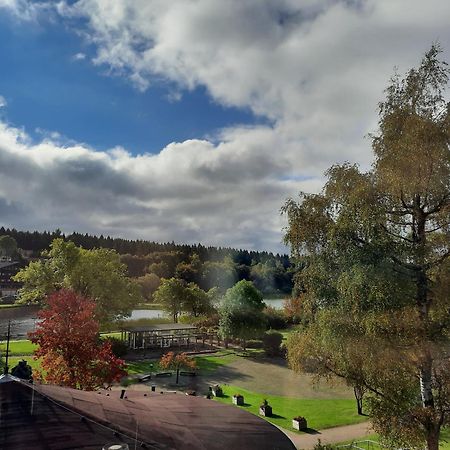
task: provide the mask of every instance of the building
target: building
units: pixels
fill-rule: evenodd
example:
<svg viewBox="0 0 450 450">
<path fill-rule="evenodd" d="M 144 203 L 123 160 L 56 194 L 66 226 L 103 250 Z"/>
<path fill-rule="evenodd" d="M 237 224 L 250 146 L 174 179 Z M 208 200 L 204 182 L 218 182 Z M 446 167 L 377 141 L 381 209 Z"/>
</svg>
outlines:
<svg viewBox="0 0 450 450">
<path fill-rule="evenodd" d="M 268 422 L 239 408 L 203 398 L 179 394 L 135 391 L 83 391 L 52 385 L 34 385 L 3 374 L 0 378 L 0 448 L 4 450 L 28 450 L 109 449 L 113 445 L 126 449 L 142 448 L 151 449 L 215 450 L 224 449 L 257 450 L 295 450 L 295 446 L 283 432 Z"/>
<path fill-rule="evenodd" d="M 22 284 L 12 280 L 12 277 L 17 274 L 19 270 L 23 267 L 23 263 L 16 261 L 12 261 L 11 258 L 1 257 L 0 262 L 0 298 L 5 297 L 16 297 L 18 289 L 22 288 Z"/>
<path fill-rule="evenodd" d="M 204 339 L 204 335 L 200 333 L 196 326 L 187 324 L 169 323 L 157 324 L 145 326 L 137 326 L 123 327 L 121 331 L 121 337 L 127 344 L 128 348 L 135 350 L 140 349 L 160 349 L 172 347 L 187 347 L 200 339 Z"/>
</svg>

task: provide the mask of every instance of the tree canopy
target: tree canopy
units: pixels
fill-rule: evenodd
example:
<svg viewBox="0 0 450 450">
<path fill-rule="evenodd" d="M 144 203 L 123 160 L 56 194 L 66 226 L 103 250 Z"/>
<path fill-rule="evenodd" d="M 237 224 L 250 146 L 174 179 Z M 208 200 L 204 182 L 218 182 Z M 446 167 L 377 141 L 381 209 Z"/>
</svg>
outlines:
<svg viewBox="0 0 450 450">
<path fill-rule="evenodd" d="M 36 331 L 30 333 L 30 340 L 39 346 L 34 354 L 36 358 L 41 358 L 41 365 L 43 369 L 41 376 L 45 381 L 74 388 L 89 390 L 108 385 L 126 375 L 124 362 L 114 356 L 109 342 L 99 342 L 99 324 L 95 317 L 96 304 L 91 300 L 73 292 L 62 289 L 49 296 L 47 303 L 47 307 L 38 313 L 39 322 L 37 324 Z"/>
<path fill-rule="evenodd" d="M 219 320 L 219 332 L 224 339 L 235 338 L 241 339 L 244 347 L 247 340 L 258 336 L 265 330 L 266 320 L 262 312 L 265 306 L 262 295 L 254 286 L 251 281 L 242 280 L 236 284 L 226 292 L 219 310 L 220 319 Z"/>
<path fill-rule="evenodd" d="M 49 251 L 44 254 L 45 259 L 32 262 L 16 274 L 14 279 L 24 284 L 20 292 L 19 302 L 30 304 L 45 304 L 47 295 L 62 288 L 72 290 L 95 301 L 97 318 L 103 322 L 128 315 L 133 307 L 141 300 L 139 286 L 126 276 L 126 268 L 120 261 L 119 255 L 114 251 L 106 249 L 98 249 L 88 250 L 78 247 L 74 243 L 65 241 L 61 239 L 55 239 L 52 243 Z"/>
<path fill-rule="evenodd" d="M 427 443 L 429 449 L 437 449 L 440 428 L 449 423 L 450 387 L 448 348 L 449 340 L 450 278 L 450 108 L 444 98 L 449 72 L 446 63 L 439 59 L 440 47 L 434 44 L 418 67 L 410 70 L 403 79 L 396 74 L 386 91 L 386 98 L 379 106 L 379 131 L 372 136 L 375 159 L 371 171 L 361 172 L 356 165 L 346 164 L 332 166 L 326 173 L 327 181 L 320 194 L 301 194 L 299 202 L 289 198 L 283 209 L 289 219 L 285 240 L 291 247 L 293 255 L 307 263 L 297 280 L 297 289 L 302 293 L 303 311 L 309 313 L 309 321 L 303 332 L 296 333 L 289 341 L 289 361 L 294 368 L 301 369 L 313 360 L 317 371 L 325 376 L 331 373 L 344 377 L 349 384 L 367 389 L 367 403 L 374 427 L 388 440 L 401 446 Z"/>
</svg>

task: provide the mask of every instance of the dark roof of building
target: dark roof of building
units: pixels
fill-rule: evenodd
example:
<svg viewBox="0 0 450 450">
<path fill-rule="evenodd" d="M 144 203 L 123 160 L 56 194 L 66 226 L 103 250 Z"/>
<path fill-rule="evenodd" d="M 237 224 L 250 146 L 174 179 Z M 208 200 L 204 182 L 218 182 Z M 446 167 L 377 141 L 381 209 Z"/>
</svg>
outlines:
<svg viewBox="0 0 450 450">
<path fill-rule="evenodd" d="M 175 323 L 164 323 L 160 324 L 156 324 L 143 326 L 128 326 L 130 327 L 124 326 L 123 329 L 125 331 L 140 332 L 149 331 L 165 331 L 178 330 L 176 331 L 183 330 L 194 330 L 198 328 L 194 325 Z"/>
<path fill-rule="evenodd" d="M 2 269 L 6 267 L 13 266 L 19 264 L 19 262 L 15 261 L 0 261 L 0 269 Z"/>
<path fill-rule="evenodd" d="M 101 391 L 89 392 L 51 385 L 32 385 L 7 376 L 0 380 L 0 448 L 17 450 L 33 448 L 37 450 L 100 449 L 106 444 L 123 442 L 134 448 L 137 438 L 137 447 L 157 449 L 210 450 L 228 448 L 256 450 L 295 450 L 294 446 L 287 436 L 271 424 L 241 409 L 203 398 L 169 393 L 164 394 L 138 391 L 127 391 L 124 399 L 120 399 L 120 391 Z"/>
</svg>

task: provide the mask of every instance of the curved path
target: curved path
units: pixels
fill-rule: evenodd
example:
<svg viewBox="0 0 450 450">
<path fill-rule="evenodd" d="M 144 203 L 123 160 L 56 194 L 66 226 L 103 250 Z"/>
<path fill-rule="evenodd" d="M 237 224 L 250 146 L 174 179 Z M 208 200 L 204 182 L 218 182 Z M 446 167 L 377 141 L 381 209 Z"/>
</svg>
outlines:
<svg viewBox="0 0 450 450">
<path fill-rule="evenodd" d="M 288 431 L 282 428 L 278 428 L 282 431 L 290 438 L 295 445 L 297 449 L 309 450 L 314 448 L 320 438 L 321 444 L 330 444 L 352 440 L 360 440 L 373 433 L 369 422 L 364 422 L 362 423 L 325 429 L 310 434 L 306 433 L 299 434 Z"/>
</svg>

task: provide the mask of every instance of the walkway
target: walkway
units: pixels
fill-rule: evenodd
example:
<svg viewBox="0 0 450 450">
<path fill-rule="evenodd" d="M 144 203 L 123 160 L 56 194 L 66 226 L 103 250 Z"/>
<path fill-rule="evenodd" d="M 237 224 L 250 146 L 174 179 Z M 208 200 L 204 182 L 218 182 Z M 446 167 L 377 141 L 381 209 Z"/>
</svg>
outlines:
<svg viewBox="0 0 450 450">
<path fill-rule="evenodd" d="M 295 445 L 297 449 L 309 450 L 314 448 L 318 441 L 319 438 L 322 444 L 330 444 L 353 440 L 360 440 L 373 433 L 370 427 L 370 422 L 364 422 L 362 423 L 325 429 L 318 431 L 313 434 L 309 434 L 305 433 L 299 434 L 280 428 L 292 441 Z"/>
</svg>

